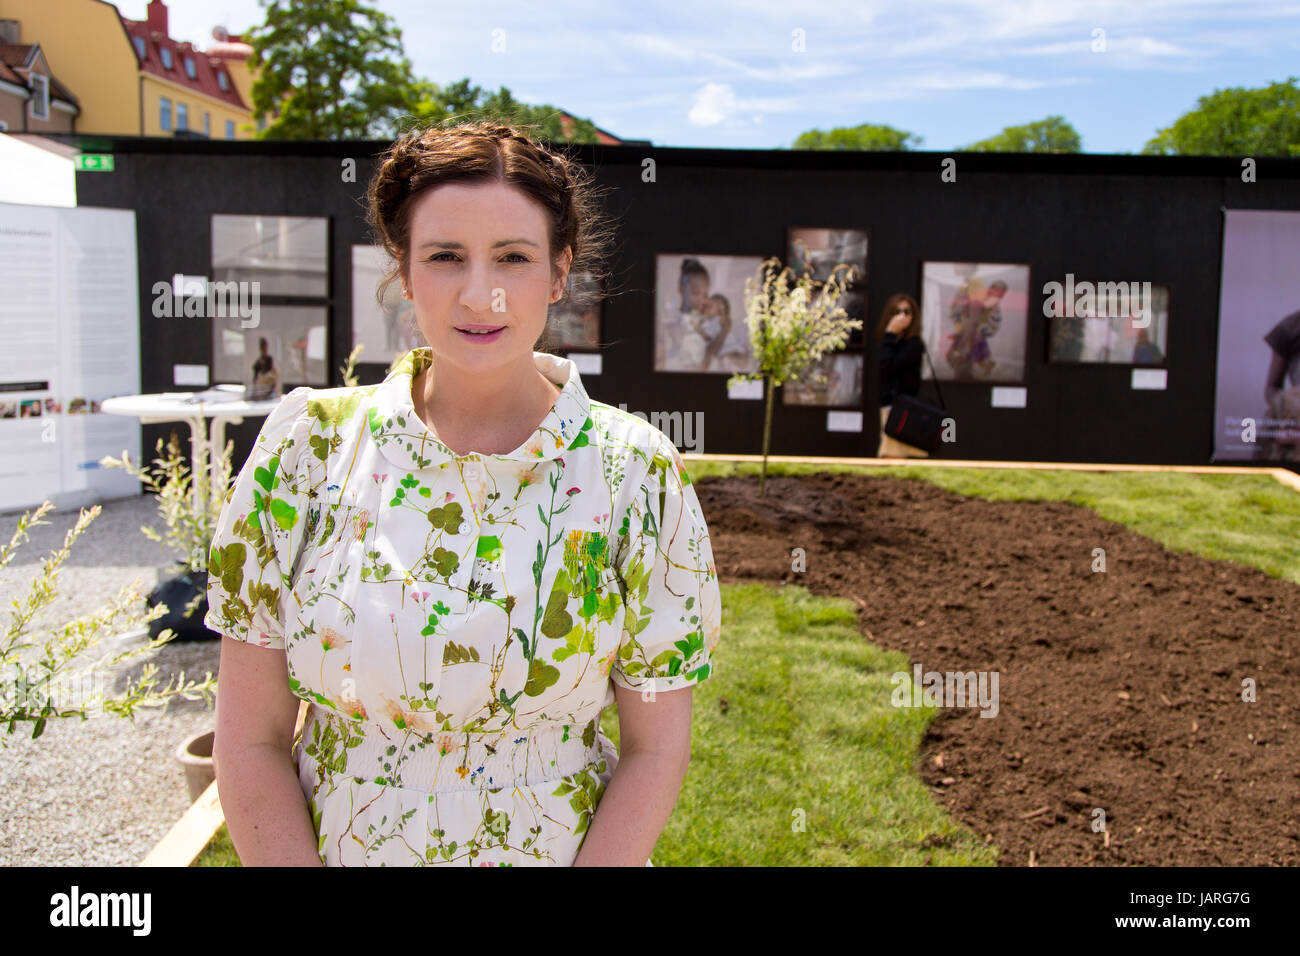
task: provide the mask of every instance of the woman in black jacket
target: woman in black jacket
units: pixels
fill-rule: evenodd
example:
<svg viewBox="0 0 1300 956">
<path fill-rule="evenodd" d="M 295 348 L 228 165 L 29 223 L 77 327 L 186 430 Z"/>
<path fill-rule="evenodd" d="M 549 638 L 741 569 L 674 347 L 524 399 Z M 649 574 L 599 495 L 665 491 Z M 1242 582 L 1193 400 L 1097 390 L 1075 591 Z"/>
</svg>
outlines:
<svg viewBox="0 0 1300 956">
<path fill-rule="evenodd" d="M 877 328 L 881 422 L 880 444 L 876 457 L 928 457 L 928 452 L 902 442 L 884 433 L 884 427 L 896 395 L 916 396 L 921 386 L 921 365 L 925 346 L 920 336 L 919 308 L 914 298 L 899 292 L 888 299 Z"/>
</svg>

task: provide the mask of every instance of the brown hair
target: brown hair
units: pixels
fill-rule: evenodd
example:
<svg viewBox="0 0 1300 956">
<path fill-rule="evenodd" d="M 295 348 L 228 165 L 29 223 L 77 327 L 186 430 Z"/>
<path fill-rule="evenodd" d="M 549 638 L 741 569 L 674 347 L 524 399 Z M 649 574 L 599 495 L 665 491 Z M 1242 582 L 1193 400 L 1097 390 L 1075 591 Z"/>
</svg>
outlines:
<svg viewBox="0 0 1300 956">
<path fill-rule="evenodd" d="M 900 304 L 908 304 L 912 311 L 912 319 L 910 324 L 904 332 L 902 338 L 907 339 L 920 337 L 920 314 L 919 307 L 915 299 L 904 293 L 896 293 L 887 300 L 876 331 L 876 341 L 881 341 L 891 318 Z"/>
<path fill-rule="evenodd" d="M 563 153 L 552 151 L 528 135 L 522 127 L 484 119 L 466 121 L 446 121 L 434 126 L 409 128 L 381 155 L 367 190 L 367 221 L 394 264 L 377 289 L 379 299 L 395 279 L 409 278 L 410 211 L 415 199 L 428 189 L 449 183 L 505 183 L 523 191 L 544 209 L 548 220 L 549 258 L 553 272 L 566 246 L 574 252 L 568 277 L 588 272 L 601 288 L 607 276 L 603 266 L 614 227 L 599 213 L 599 195 L 583 166 Z"/>
</svg>

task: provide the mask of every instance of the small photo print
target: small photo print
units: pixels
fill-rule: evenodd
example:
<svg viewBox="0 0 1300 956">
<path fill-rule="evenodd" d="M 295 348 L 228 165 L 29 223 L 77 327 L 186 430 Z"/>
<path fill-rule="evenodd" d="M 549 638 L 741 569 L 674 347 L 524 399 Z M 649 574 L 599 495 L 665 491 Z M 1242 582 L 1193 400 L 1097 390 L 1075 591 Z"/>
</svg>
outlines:
<svg viewBox="0 0 1300 956">
<path fill-rule="evenodd" d="M 599 282 L 589 272 L 575 273 L 571 272 L 567 281 L 564 297 L 550 306 L 544 340 L 549 347 L 556 350 L 583 349 L 599 348 L 600 342 L 601 302 L 602 296 Z"/>
<path fill-rule="evenodd" d="M 656 293 L 654 370 L 658 372 L 753 373 L 759 369 L 750 344 L 749 327 L 745 319 L 745 284 L 747 279 L 758 281 L 763 258 L 753 256 L 701 255 L 660 253 L 656 255 Z"/>
<path fill-rule="evenodd" d="M 31 418 L 40 417 L 42 412 L 42 403 L 40 399 L 27 399 L 19 401 L 19 418 Z"/>
<path fill-rule="evenodd" d="M 838 351 L 824 355 L 805 370 L 797 379 L 786 382 L 783 387 L 783 400 L 785 404 L 818 406 L 838 408 L 859 408 L 862 402 L 864 366 L 863 353 L 859 351 Z"/>
<path fill-rule="evenodd" d="M 1028 264 L 968 262 L 924 262 L 922 266 L 922 333 L 928 353 L 933 357 L 934 371 L 942 381 L 1013 383 L 1024 381 L 1030 270 Z M 928 368 L 923 368 L 923 376 L 930 377 Z"/>
<path fill-rule="evenodd" d="M 0 401 L 0 419 L 14 419 L 18 417 L 18 403 L 15 401 Z"/>
<path fill-rule="evenodd" d="M 802 277 L 807 269 L 815 282 L 826 282 L 837 265 L 843 264 L 852 267 L 852 275 L 846 275 L 847 270 L 841 270 L 841 280 L 853 284 L 865 284 L 868 258 L 868 235 L 865 230 L 836 228 L 792 227 L 788 230 L 788 264 L 795 277 Z"/>
</svg>

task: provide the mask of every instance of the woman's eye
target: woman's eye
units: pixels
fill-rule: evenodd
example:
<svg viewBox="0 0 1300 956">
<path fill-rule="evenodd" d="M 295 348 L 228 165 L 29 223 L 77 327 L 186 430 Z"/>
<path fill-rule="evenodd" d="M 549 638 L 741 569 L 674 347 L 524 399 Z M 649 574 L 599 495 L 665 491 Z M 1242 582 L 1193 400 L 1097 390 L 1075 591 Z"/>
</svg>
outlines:
<svg viewBox="0 0 1300 956">
<path fill-rule="evenodd" d="M 454 254 L 447 252 L 442 252 L 430 257 L 427 261 L 441 261 L 446 262 L 455 260 Z M 522 262 L 527 262 L 529 261 L 526 255 L 515 252 L 508 254 L 506 258 L 517 257 L 517 261 Z M 450 259 L 443 259 L 444 256 L 453 257 Z"/>
</svg>

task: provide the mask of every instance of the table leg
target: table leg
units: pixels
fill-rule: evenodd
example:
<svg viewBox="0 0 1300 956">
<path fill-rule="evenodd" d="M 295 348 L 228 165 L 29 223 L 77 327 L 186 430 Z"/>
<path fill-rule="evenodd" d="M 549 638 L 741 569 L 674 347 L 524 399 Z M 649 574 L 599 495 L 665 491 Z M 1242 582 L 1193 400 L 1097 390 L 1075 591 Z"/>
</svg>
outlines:
<svg viewBox="0 0 1300 956">
<path fill-rule="evenodd" d="M 214 463 L 220 461 L 226 447 L 225 428 L 227 424 L 240 424 L 243 420 L 243 416 L 231 416 L 215 415 L 212 421 L 212 450 L 215 456 Z M 224 501 L 227 489 L 224 480 L 224 474 L 214 470 L 212 491 L 218 511 Z"/>
</svg>

